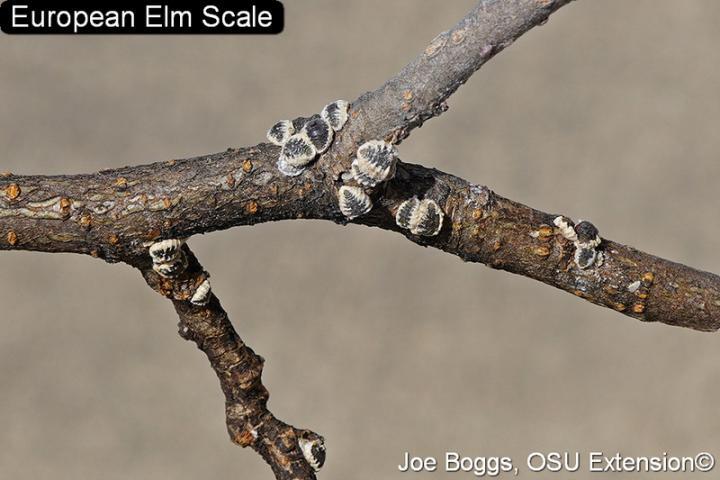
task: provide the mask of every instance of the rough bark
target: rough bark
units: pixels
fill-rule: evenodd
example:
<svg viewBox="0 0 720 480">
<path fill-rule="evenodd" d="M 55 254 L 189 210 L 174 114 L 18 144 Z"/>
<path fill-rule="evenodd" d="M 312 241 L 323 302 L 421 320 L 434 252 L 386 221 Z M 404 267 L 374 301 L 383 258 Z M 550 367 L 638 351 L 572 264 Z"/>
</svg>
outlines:
<svg viewBox="0 0 720 480">
<path fill-rule="evenodd" d="M 139 267 L 148 285 L 162 295 L 172 300 L 180 320 L 178 326 L 180 336 L 189 341 L 193 341 L 207 356 L 211 366 L 217 375 L 226 400 L 226 422 L 231 441 L 243 447 L 251 447 L 270 465 L 277 479 L 316 479 L 313 471 L 298 448 L 298 438 L 318 436 L 312 431 L 297 429 L 278 420 L 267 409 L 269 394 L 261 381 L 264 359 L 244 343 L 234 329 L 219 300 L 212 293 L 207 306 L 197 306 L 189 302 L 196 288 L 209 277 L 190 250 L 185 245 L 184 252 L 188 259 L 188 266 L 179 277 L 171 279 L 164 278 L 149 268 Z"/>
<path fill-rule="evenodd" d="M 316 434 L 281 423 L 266 408 L 268 394 L 260 382 L 263 360 L 242 343 L 215 296 L 205 308 L 188 303 L 192 290 L 207 276 L 189 250 L 190 268 L 174 280 L 163 279 L 153 272 L 147 244 L 160 239 L 182 238 L 241 225 L 298 218 L 322 219 L 344 224 L 349 222 L 338 210 L 337 191 L 358 146 L 369 139 L 382 139 L 398 144 L 415 128 L 447 109 L 445 100 L 489 59 L 534 26 L 542 23 L 569 0 L 483 0 L 450 31 L 441 34 L 411 63 L 379 89 L 361 96 L 351 104 L 349 123 L 338 135 L 331 149 L 299 177 L 286 177 L 276 169 L 279 147 L 265 144 L 194 158 L 72 176 L 21 176 L 6 174 L 0 177 L 0 250 L 86 253 L 110 262 L 124 262 L 139 268 L 150 286 L 172 300 L 180 318 L 181 336 L 195 342 L 207 355 L 227 398 L 228 429 L 234 442 L 255 448 L 271 466 L 278 479 L 312 479 L 315 475 L 297 447 L 297 438 Z M 401 163 L 393 180 L 372 191 L 374 210 L 352 222 L 403 233 L 413 243 L 435 247 L 459 257 L 533 278 L 640 320 L 710 331 L 720 328 L 720 277 L 664 260 L 604 238 L 598 250 L 604 254 L 604 263 L 581 270 L 572 258 L 576 247 L 552 224 L 557 215 L 544 213 L 495 194 L 490 189 L 424 166 Z M 398 204 L 414 195 L 434 199 L 447 215 L 441 233 L 435 237 L 418 237 L 394 224 Z"/>
</svg>

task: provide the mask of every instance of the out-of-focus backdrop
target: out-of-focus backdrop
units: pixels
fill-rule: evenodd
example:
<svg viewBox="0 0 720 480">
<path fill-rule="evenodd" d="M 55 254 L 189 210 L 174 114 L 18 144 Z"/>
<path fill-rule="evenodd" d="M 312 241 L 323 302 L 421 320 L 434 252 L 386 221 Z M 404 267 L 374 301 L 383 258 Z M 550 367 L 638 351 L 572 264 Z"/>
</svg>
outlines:
<svg viewBox="0 0 720 480">
<path fill-rule="evenodd" d="M 418 247 L 394 233 L 314 221 L 292 221 L 214 233 L 189 241 L 213 277 L 213 285 L 243 338 L 267 359 L 264 379 L 271 393 L 271 408 L 281 419 L 325 434 L 330 458 L 321 478 L 404 479 L 397 467 L 404 452 L 440 456 L 449 449 L 468 455 L 508 455 L 523 471 L 526 454 L 538 450 L 623 452 L 630 455 L 720 453 L 720 336 L 638 322 L 533 281 Z M 413 134 L 401 147 L 401 158 L 451 172 L 537 208 L 592 220 L 607 237 L 704 270 L 720 272 L 718 205 L 720 169 L 720 3 L 710 0 L 579 1 L 565 8 L 486 65 L 450 101 L 450 111 Z M 351 99 L 380 85 L 472 7 L 474 1 L 406 0 L 288 1 L 286 32 L 274 37 L 2 37 L 0 48 L 0 169 L 27 174 L 78 173 L 202 154 L 263 141 L 266 128 L 276 120 L 316 112 L 330 99 Z M 272 478 L 259 456 L 231 445 L 225 433 L 223 399 L 205 357 L 176 335 L 176 317 L 170 304 L 150 290 L 133 269 L 79 256 L 2 252 L 0 264 L 0 479 L 123 479 Z M 440 472 L 432 478 L 457 478 Z M 597 478 L 582 472 L 572 478 Z"/>
</svg>

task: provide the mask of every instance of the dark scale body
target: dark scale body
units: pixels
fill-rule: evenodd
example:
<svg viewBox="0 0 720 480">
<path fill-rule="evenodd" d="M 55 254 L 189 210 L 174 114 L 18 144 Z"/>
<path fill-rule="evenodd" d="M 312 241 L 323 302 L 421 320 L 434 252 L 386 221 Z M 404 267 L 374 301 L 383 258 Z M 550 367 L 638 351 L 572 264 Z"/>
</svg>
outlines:
<svg viewBox="0 0 720 480">
<path fill-rule="evenodd" d="M 308 143 L 308 140 L 299 135 L 294 135 L 286 142 L 283 148 L 282 155 L 285 162 L 294 166 L 300 166 L 309 163 L 314 158 L 315 154 L 312 144 Z"/>
<path fill-rule="evenodd" d="M 406 201 L 401 204 L 396 215 L 396 221 L 397 225 L 405 229 L 409 229 L 412 216 L 414 212 L 418 207 L 419 201 L 417 198 L 413 198 Z"/>
<path fill-rule="evenodd" d="M 324 120 L 319 116 L 315 116 L 307 122 L 303 128 L 311 142 L 319 153 L 325 152 L 331 144 L 333 139 L 333 131 L 329 123 Z"/>
<path fill-rule="evenodd" d="M 593 265 L 597 257 L 597 253 L 594 249 L 586 248 L 581 248 L 576 252 L 575 259 L 577 264 L 580 269 L 586 269 Z"/>
<path fill-rule="evenodd" d="M 439 232 L 442 224 L 442 215 L 438 208 L 437 203 L 432 202 L 427 204 L 426 210 L 424 215 L 416 228 L 416 232 L 422 235 L 426 235 L 430 236 L 435 235 Z"/>
<path fill-rule="evenodd" d="M 368 163 L 378 171 L 386 170 L 392 167 L 395 160 L 395 152 L 392 146 L 388 144 L 382 144 L 378 142 L 368 142 L 359 149 L 358 155 L 366 159 Z"/>
<path fill-rule="evenodd" d="M 353 176 L 357 182 L 365 186 L 372 187 L 378 183 L 375 179 L 364 172 L 360 171 L 359 167 L 355 163 L 351 167 Z"/>
<path fill-rule="evenodd" d="M 294 130 L 292 127 L 292 123 L 288 121 L 282 121 L 275 124 L 269 131 L 267 137 L 274 143 L 278 145 L 283 145 L 287 140 L 294 132 Z"/>
<path fill-rule="evenodd" d="M 353 217 L 359 216 L 365 212 L 366 206 L 360 197 L 358 197 L 351 192 L 347 190 L 343 192 L 345 203 L 347 207 L 348 211 L 352 212 Z"/>
<path fill-rule="evenodd" d="M 595 241 L 599 235 L 598 229 L 591 223 L 587 221 L 583 221 L 574 226 L 578 238 L 578 242 L 583 244 Z"/>
<path fill-rule="evenodd" d="M 347 102 L 342 101 L 338 101 L 330 104 L 325 107 L 322 113 L 323 118 L 330 124 L 334 131 L 340 131 L 344 125 L 347 118 Z"/>
</svg>

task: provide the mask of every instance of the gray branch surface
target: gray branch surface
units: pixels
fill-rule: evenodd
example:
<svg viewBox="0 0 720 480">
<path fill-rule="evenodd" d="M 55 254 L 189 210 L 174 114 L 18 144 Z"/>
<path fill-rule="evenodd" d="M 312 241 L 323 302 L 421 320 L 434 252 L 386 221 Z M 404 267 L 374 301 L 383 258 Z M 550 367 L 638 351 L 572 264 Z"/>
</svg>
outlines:
<svg viewBox="0 0 720 480">
<path fill-rule="evenodd" d="M 183 238 L 242 225 L 301 218 L 329 220 L 340 224 L 357 223 L 402 233 L 413 243 L 437 248 L 467 260 L 530 277 L 640 320 L 710 331 L 720 328 L 720 277 L 665 260 L 603 238 L 598 250 L 605 260 L 589 268 L 580 269 L 573 257 L 577 246 L 555 227 L 556 214 L 544 213 L 503 197 L 484 187 L 436 170 L 401 162 L 393 180 L 372 191 L 373 211 L 350 222 L 339 212 L 337 194 L 359 144 L 380 138 L 397 145 L 425 121 L 447 110 L 446 99 L 488 60 L 570 0 L 483 0 L 451 30 L 439 34 L 417 58 L 381 87 L 360 97 L 350 105 L 350 120 L 326 154 L 298 177 L 283 176 L 276 167 L 280 147 L 265 143 L 200 157 L 72 176 L 23 176 L 6 173 L 0 176 L 0 250 L 24 250 L 88 254 L 112 262 L 123 262 L 138 268 L 152 288 L 172 300 L 180 318 L 181 336 L 195 342 L 207 355 L 226 396 L 228 430 L 234 442 L 255 449 L 270 464 L 277 479 L 315 479 L 315 474 L 298 447 L 298 438 L 321 438 L 315 433 L 283 424 L 267 410 L 268 393 L 261 384 L 262 359 L 241 341 L 214 295 L 207 306 L 196 306 L 187 301 L 207 275 L 188 249 L 189 267 L 180 277 L 170 280 L 155 274 L 147 249 L 149 243 L 162 239 Z M 446 214 L 439 236 L 418 237 L 395 225 L 395 215 L 401 202 L 415 196 L 434 199 Z M 295 119 L 298 126 L 306 119 Z"/>
</svg>

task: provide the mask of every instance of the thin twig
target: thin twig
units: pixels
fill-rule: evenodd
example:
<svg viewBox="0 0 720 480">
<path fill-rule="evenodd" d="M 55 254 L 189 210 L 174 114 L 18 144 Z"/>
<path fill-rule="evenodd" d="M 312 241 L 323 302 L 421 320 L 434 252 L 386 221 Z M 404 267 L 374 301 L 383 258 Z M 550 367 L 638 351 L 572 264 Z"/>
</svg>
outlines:
<svg viewBox="0 0 720 480">
<path fill-rule="evenodd" d="M 135 265 L 142 273 L 149 286 L 172 301 L 180 320 L 178 325 L 179 333 L 184 339 L 194 342 L 207 356 L 211 366 L 218 378 L 226 400 L 226 422 L 231 441 L 243 447 L 251 447 L 270 465 L 277 479 L 284 480 L 316 478 L 313 470 L 304 457 L 299 446 L 299 438 L 323 439 L 311 430 L 301 430 L 286 424 L 274 417 L 267 409 L 269 394 L 261 381 L 264 359 L 244 343 L 233 327 L 218 299 L 211 291 L 205 305 L 194 305 L 191 300 L 198 287 L 208 280 L 209 275 L 202 267 L 190 249 L 184 246 L 184 254 L 188 261 L 188 267 L 175 278 L 165 278 L 155 272 L 147 261 Z"/>
</svg>

